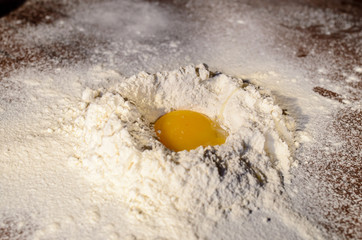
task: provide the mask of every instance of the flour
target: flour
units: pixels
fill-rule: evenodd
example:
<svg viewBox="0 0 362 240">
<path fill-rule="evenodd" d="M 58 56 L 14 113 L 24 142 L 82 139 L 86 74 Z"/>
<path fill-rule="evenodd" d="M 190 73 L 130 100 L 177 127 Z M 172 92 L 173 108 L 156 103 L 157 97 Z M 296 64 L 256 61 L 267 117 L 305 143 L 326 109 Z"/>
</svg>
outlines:
<svg viewBox="0 0 362 240">
<path fill-rule="evenodd" d="M 174 71 L 151 74 L 142 72 L 129 78 L 119 77 L 119 81 L 111 87 L 92 90 L 88 88 L 84 90 L 74 124 L 64 128 L 79 138 L 79 144 L 75 148 L 76 155 L 70 159 L 70 165 L 82 171 L 84 176 L 103 197 L 111 198 L 116 197 L 128 211 L 126 217 L 131 224 L 130 229 L 142 226 L 157 231 L 153 233 L 139 231 L 132 233 L 137 237 L 151 239 L 159 237 L 169 239 L 193 239 L 199 236 L 209 237 L 207 229 L 216 225 L 222 219 L 226 219 L 237 212 L 241 217 L 248 215 L 247 209 L 256 203 L 261 193 L 265 197 L 260 201 L 266 201 L 265 193 L 272 195 L 283 190 L 282 184 L 290 178 L 288 172 L 292 163 L 293 135 L 293 120 L 282 114 L 282 110 L 277 106 L 267 92 L 244 81 L 219 73 L 210 73 L 204 65 L 184 67 Z M 200 112 L 219 122 L 230 133 L 224 145 L 219 146 L 200 148 L 189 151 L 173 152 L 164 147 L 156 138 L 151 124 L 162 115 L 176 109 L 188 109 Z"/>
<path fill-rule="evenodd" d="M 11 14 L 15 17 L 0 19 L 1 36 L 0 109 L 0 239 L 27 239 L 318 239 L 322 235 L 324 239 L 359 238 L 358 177 L 358 163 L 352 156 L 358 156 L 358 146 L 350 148 L 356 138 L 343 137 L 332 127 L 340 112 L 359 111 L 361 103 L 353 98 L 358 96 L 361 68 L 357 60 L 360 23 L 347 15 L 291 2 L 278 4 L 254 1 L 171 1 L 61 1 L 29 1 Z M 175 109 L 189 109 L 206 114 L 228 131 L 229 137 L 223 146 L 199 148 L 189 152 L 172 153 L 156 140 L 152 125 L 159 116 Z M 320 87 L 342 96 L 342 103 L 313 92 L 314 87 Z M 229 75 L 212 73 L 203 66 L 191 66 L 168 72 L 172 68 L 205 61 L 213 71 L 221 71 Z M 342 114 L 343 120 L 335 122 L 345 132 L 354 131 L 348 117 Z M 351 115 L 356 127 L 359 115 Z M 141 71 L 154 72 L 165 71 L 157 74 L 137 73 Z"/>
</svg>

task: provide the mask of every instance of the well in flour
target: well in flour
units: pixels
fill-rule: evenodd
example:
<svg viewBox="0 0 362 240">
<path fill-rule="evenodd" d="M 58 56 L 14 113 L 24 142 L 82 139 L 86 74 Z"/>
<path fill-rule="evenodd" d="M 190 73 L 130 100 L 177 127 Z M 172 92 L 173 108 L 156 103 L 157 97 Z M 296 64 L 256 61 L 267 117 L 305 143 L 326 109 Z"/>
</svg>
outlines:
<svg viewBox="0 0 362 240">
<path fill-rule="evenodd" d="M 75 135 L 79 137 L 79 143 L 76 147 L 76 154 L 70 162 L 78 167 L 96 190 L 106 196 L 119 199 L 120 204 L 127 210 L 127 216 L 138 237 L 168 237 L 176 229 L 184 229 L 177 238 L 193 239 L 203 233 L 207 233 L 206 229 L 217 224 L 220 219 L 225 219 L 235 214 L 243 216 L 248 214 L 248 210 L 256 201 L 261 193 L 279 194 L 282 190 L 282 179 L 287 179 L 292 159 L 288 144 L 292 146 L 293 134 L 287 123 L 291 121 L 274 102 L 272 97 L 248 82 L 219 73 L 214 75 L 203 65 L 184 67 L 174 71 L 151 74 L 142 72 L 129 78 L 120 77 L 117 83 L 112 87 L 94 90 L 85 89 L 79 109 L 79 115 L 75 121 Z M 171 111 L 185 109 L 200 112 L 219 122 L 230 134 L 223 145 L 200 147 L 189 151 L 171 152 L 156 139 L 152 124 L 161 116 Z M 144 236 L 147 231 L 137 233 L 136 229 L 140 226 L 145 229 L 158 229 Z"/>
</svg>

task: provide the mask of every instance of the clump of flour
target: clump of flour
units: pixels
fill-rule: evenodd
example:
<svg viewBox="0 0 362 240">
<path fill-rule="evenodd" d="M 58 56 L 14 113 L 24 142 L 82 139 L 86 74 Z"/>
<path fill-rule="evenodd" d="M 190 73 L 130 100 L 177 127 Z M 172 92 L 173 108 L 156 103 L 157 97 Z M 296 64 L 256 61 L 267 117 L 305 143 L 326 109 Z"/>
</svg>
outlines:
<svg viewBox="0 0 362 240">
<path fill-rule="evenodd" d="M 265 91 L 245 81 L 219 73 L 212 73 L 203 65 L 185 67 L 174 71 L 151 74 L 142 72 L 129 78 L 119 77 L 119 81 L 111 87 L 93 90 L 88 88 L 83 92 L 82 101 L 79 105 L 79 115 L 70 131 L 79 138 L 80 144 L 76 146 L 76 153 L 70 160 L 71 165 L 82 170 L 84 175 L 94 187 L 106 197 L 117 198 L 128 211 L 125 216 L 134 228 L 142 226 L 155 232 L 140 231 L 134 235 L 141 238 L 160 237 L 169 237 L 178 229 L 176 239 L 192 239 L 207 233 L 207 229 L 217 224 L 220 219 L 225 219 L 236 213 L 246 216 L 248 207 L 256 201 L 261 193 L 267 191 L 273 194 L 281 191 L 283 182 L 288 180 L 288 172 L 292 163 L 293 123 L 274 102 L 272 97 Z M 152 124 L 165 113 L 182 109 L 188 109 L 200 112 L 219 122 L 228 131 L 229 135 L 224 145 L 211 147 L 202 147 L 189 151 L 173 152 L 164 147 L 155 137 Z"/>
</svg>

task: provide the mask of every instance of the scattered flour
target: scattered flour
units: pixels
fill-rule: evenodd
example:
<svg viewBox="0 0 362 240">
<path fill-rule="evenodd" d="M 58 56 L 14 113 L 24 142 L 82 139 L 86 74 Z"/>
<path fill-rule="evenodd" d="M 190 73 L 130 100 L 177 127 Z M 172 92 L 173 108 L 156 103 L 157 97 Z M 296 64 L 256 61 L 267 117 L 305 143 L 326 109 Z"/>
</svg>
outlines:
<svg viewBox="0 0 362 240">
<path fill-rule="evenodd" d="M 342 72 L 347 88 L 360 82 L 361 67 L 352 62 L 353 70 L 345 71 L 342 59 L 331 52 L 338 45 L 343 46 L 343 55 L 351 56 L 353 44 L 348 44 L 350 39 L 358 37 L 358 31 L 347 32 L 350 21 L 347 16 L 295 4 L 253 3 L 249 1 L 189 1 L 186 7 L 150 1 L 86 1 L 75 6 L 72 1 L 63 1 L 70 9 L 60 9 L 55 1 L 27 1 L 27 9 L 42 10 L 55 5 L 53 14 L 65 16 L 50 23 L 33 24 L 32 19 L 1 21 L 4 55 L 15 67 L 10 76 L 0 78 L 0 238 L 21 239 L 319 239 L 320 234 L 315 228 L 325 229 L 325 239 L 354 238 L 349 233 L 358 229 L 358 211 L 351 211 L 344 207 L 359 198 L 358 193 L 346 200 L 339 186 L 320 174 L 332 159 L 323 157 L 327 141 L 334 139 L 328 125 L 333 121 L 332 114 L 341 108 L 341 104 L 314 93 L 311 88 L 317 85 L 344 95 L 342 85 L 329 77 L 333 71 Z M 230 136 L 223 146 L 176 153 L 166 150 L 155 138 L 151 125 L 159 116 L 174 109 L 186 108 L 204 113 L 228 129 Z M 297 132 L 293 132 L 294 124 L 275 103 L 269 92 L 237 79 L 210 72 L 202 66 L 184 68 L 176 71 L 153 74 L 142 73 L 126 79 L 113 69 L 128 77 L 142 70 L 153 72 L 190 64 L 195 62 L 207 62 L 211 67 L 269 88 L 280 106 L 287 109 L 297 122 Z M 309 29 L 321 33 L 321 40 L 311 45 L 305 32 Z M 338 183 L 346 182 L 343 168 L 340 175 L 326 169 Z M 309 55 L 298 59 L 294 55 L 299 47 L 304 47 Z M 297 160 L 292 160 L 294 146 L 299 142 L 304 143 L 298 150 Z M 360 109 L 360 102 L 346 103 L 353 111 Z M 341 38 L 342 45 L 326 39 L 334 35 Z M 305 162 L 304 167 L 289 169 L 296 161 Z M 351 160 L 347 157 L 337 161 L 350 167 Z M 105 84 L 109 79 L 114 79 L 115 84 Z M 318 162 L 313 169 L 309 163 Z M 355 227 L 348 230 L 349 223 Z"/>
</svg>

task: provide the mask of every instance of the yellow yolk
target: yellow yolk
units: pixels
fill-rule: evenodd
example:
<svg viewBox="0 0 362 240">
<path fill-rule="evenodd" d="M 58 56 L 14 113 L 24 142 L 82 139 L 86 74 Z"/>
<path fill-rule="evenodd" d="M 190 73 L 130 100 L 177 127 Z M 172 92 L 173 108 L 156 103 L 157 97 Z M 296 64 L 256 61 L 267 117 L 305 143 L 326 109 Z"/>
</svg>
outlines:
<svg viewBox="0 0 362 240">
<path fill-rule="evenodd" d="M 197 112 L 186 110 L 178 110 L 166 114 L 159 118 L 155 123 L 154 129 L 161 143 L 162 143 L 168 148 L 175 151 L 189 150 L 194 149 L 200 146 L 219 145 L 224 144 L 227 136 L 226 131 L 220 127 L 217 123 L 213 121 L 205 115 Z"/>
</svg>

